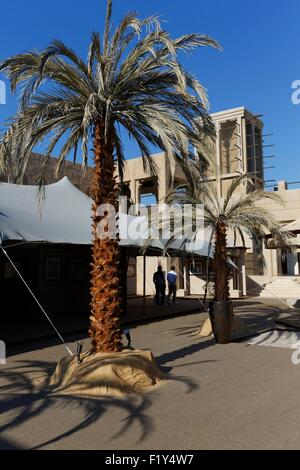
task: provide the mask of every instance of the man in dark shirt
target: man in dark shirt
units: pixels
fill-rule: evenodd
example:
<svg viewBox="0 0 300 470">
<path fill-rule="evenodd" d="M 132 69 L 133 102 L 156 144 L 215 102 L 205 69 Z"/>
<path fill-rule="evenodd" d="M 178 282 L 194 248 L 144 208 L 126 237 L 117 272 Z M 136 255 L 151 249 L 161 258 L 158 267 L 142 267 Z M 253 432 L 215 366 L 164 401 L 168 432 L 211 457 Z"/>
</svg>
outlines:
<svg viewBox="0 0 300 470">
<path fill-rule="evenodd" d="M 156 294 L 155 297 L 156 303 L 158 307 L 161 302 L 161 305 L 164 305 L 165 295 L 165 291 L 166 285 L 164 272 L 162 270 L 162 266 L 158 266 L 157 270 L 154 274 L 153 277 L 153 281 L 155 285 Z"/>
</svg>

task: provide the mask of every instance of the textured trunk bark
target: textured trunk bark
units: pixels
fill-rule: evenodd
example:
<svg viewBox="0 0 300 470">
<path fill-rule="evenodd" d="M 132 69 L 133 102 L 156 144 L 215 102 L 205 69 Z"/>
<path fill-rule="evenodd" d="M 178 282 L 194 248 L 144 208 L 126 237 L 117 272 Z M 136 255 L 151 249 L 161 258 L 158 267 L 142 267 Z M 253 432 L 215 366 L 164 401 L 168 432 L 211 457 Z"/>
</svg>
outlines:
<svg viewBox="0 0 300 470">
<path fill-rule="evenodd" d="M 98 122 L 95 126 L 94 133 L 94 162 L 95 166 L 93 179 L 91 189 L 91 195 L 93 199 L 92 212 L 92 223 L 94 240 L 92 249 L 91 278 L 91 306 L 90 327 L 89 331 L 92 341 L 92 352 L 118 352 L 121 348 L 121 332 L 119 326 L 121 311 L 121 301 L 119 289 L 120 284 L 119 261 L 120 256 L 118 240 L 109 238 L 101 239 L 97 236 L 97 225 L 106 217 L 97 215 L 98 206 L 102 204 L 110 204 L 117 209 L 117 190 L 114 175 L 113 148 L 109 138 L 106 144 L 104 137 L 104 129 L 102 123 Z"/>
<path fill-rule="evenodd" d="M 215 292 L 214 301 L 224 301 L 228 300 L 230 295 L 228 273 L 227 263 L 226 242 L 227 244 L 226 235 L 226 228 L 225 224 L 219 223 L 216 228 L 215 250 L 214 257 L 215 284 Z"/>
<path fill-rule="evenodd" d="M 214 301 L 210 302 L 209 309 L 211 322 L 215 338 L 217 343 L 226 344 L 230 342 L 233 317 L 233 308 L 232 303 L 228 301 L 230 295 L 228 274 L 226 246 L 226 227 L 224 223 L 219 223 L 216 228 L 215 249 L 214 257 L 215 285 L 215 289 Z"/>
<path fill-rule="evenodd" d="M 231 339 L 231 335 L 233 319 L 233 306 L 232 302 L 228 301 L 223 301 L 219 302 L 215 301 L 211 301 L 209 304 L 209 313 L 212 327 L 215 338 L 217 343 L 224 344 L 228 344 Z"/>
</svg>

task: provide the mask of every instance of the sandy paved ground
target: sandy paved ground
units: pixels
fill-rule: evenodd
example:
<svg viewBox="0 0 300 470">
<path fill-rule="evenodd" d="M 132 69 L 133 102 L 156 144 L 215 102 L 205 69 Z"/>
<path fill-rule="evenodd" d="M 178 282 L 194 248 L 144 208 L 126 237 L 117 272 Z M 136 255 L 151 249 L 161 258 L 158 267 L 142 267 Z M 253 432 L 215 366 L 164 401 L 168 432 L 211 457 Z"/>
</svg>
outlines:
<svg viewBox="0 0 300 470">
<path fill-rule="evenodd" d="M 51 368 L 64 353 L 63 347 L 49 342 L 39 345 L 25 346 L 32 351 L 11 350 L 6 366 L 0 366 L 0 449 L 15 448 L 38 449 L 213 449 L 300 449 L 300 366 L 291 365 L 291 349 L 256 346 L 250 346 L 245 343 L 236 343 L 224 346 L 216 345 L 212 339 L 201 340 L 193 334 L 205 314 L 191 314 L 139 326 L 132 330 L 133 343 L 136 348 L 151 348 L 164 370 L 169 371 L 170 381 L 149 394 L 131 396 L 122 400 L 81 398 L 45 394 L 34 390 L 28 378 L 41 375 Z M 243 316 L 250 322 L 270 322 L 279 311 L 279 306 L 264 305 L 256 301 L 251 304 L 241 303 L 238 308 Z"/>
</svg>

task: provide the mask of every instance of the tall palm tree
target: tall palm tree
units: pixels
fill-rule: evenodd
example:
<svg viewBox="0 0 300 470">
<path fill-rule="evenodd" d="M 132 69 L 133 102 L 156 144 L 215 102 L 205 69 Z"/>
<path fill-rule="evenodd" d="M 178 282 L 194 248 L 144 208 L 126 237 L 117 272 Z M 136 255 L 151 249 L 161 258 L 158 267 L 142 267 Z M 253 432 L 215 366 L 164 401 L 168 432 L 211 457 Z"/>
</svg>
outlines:
<svg viewBox="0 0 300 470">
<path fill-rule="evenodd" d="M 262 190 L 253 190 L 246 194 L 244 185 L 253 186 L 253 179 L 248 175 L 237 176 L 231 183 L 224 196 L 220 197 L 214 180 L 208 180 L 203 177 L 203 173 L 198 160 L 179 159 L 186 181 L 177 185 L 168 197 L 168 201 L 180 204 L 204 204 L 204 226 L 211 228 L 211 241 L 214 241 L 214 257 L 213 261 L 214 273 L 214 300 L 218 302 L 227 301 L 229 297 L 229 270 L 227 258 L 227 231 L 232 230 L 235 241 L 238 234 L 245 246 L 245 239 L 244 234 L 248 234 L 251 238 L 258 239 L 263 237 L 270 232 L 274 238 L 286 244 L 287 236 L 282 230 L 268 209 L 258 204 L 268 200 L 272 200 L 282 203 L 280 196 L 276 193 L 266 192 Z M 218 168 L 216 174 L 218 178 Z"/>
<path fill-rule="evenodd" d="M 156 169 L 150 155 L 149 144 L 164 150 L 169 157 L 187 153 L 190 143 L 197 145 L 199 132 L 214 132 L 206 108 L 206 93 L 199 81 L 184 69 L 178 59 L 178 52 L 201 46 L 221 47 L 214 39 L 202 34 L 188 34 L 173 40 L 161 27 L 157 16 L 139 20 L 134 12 L 129 12 L 114 31 L 112 27 L 112 0 L 108 0 L 103 39 L 96 33 L 92 33 L 87 60 L 82 60 L 75 52 L 60 41 L 55 40 L 44 51 L 34 51 L 17 55 L 6 60 L 0 64 L 0 71 L 6 72 L 13 92 L 20 90 L 20 108 L 0 141 L 0 166 L 3 171 L 13 166 L 17 175 L 21 178 L 32 150 L 47 137 L 49 142 L 41 170 L 40 185 L 44 183 L 44 168 L 54 149 L 59 145 L 58 172 L 71 151 L 75 162 L 80 144 L 84 168 L 89 158 L 88 144 L 93 143 L 94 177 L 91 190 L 93 200 L 92 219 L 94 238 L 92 257 L 91 303 L 90 330 L 93 351 L 119 351 L 121 342 L 121 336 L 119 327 L 120 309 L 118 260 L 119 256 L 118 239 L 99 239 L 96 232 L 98 224 L 105 221 L 105 215 L 98 215 L 97 208 L 102 204 L 110 204 L 117 208 L 117 187 L 114 175 L 115 164 L 122 180 L 124 156 L 119 130 L 124 128 L 137 143 L 145 162 L 154 173 Z"/>
</svg>

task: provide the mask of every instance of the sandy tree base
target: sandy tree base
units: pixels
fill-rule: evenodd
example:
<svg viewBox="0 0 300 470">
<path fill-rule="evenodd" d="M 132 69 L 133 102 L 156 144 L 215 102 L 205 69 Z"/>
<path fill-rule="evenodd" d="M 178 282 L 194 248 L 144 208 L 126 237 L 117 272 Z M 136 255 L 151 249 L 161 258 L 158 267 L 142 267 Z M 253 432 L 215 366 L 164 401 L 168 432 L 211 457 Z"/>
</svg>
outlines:
<svg viewBox="0 0 300 470">
<path fill-rule="evenodd" d="M 50 387 L 52 392 L 66 394 L 78 395 L 101 396 L 105 395 L 118 396 L 131 392 L 141 392 L 150 390 L 166 381 L 166 375 L 159 368 L 151 351 L 147 350 L 125 350 L 115 353 L 99 353 L 91 354 L 87 353 L 82 356 L 82 361 L 79 365 L 76 357 L 65 356 L 59 361 L 53 374 L 50 379 Z"/>
<path fill-rule="evenodd" d="M 232 327 L 231 340 L 241 339 L 245 337 L 245 338 L 249 336 L 251 332 L 246 322 L 241 318 L 240 318 L 235 315 L 233 315 L 233 323 Z M 208 337 L 214 334 L 213 333 L 211 322 L 209 317 L 202 324 L 200 328 L 197 333 L 199 337 Z"/>
</svg>

